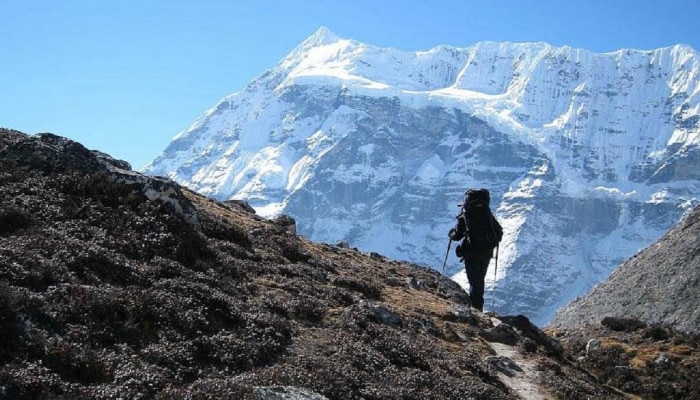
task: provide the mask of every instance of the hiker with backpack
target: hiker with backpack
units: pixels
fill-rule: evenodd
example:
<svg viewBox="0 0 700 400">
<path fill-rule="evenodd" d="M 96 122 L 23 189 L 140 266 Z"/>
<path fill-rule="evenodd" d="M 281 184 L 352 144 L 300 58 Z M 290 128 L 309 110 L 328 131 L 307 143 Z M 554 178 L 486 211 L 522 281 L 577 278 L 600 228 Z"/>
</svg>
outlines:
<svg viewBox="0 0 700 400">
<path fill-rule="evenodd" d="M 450 241 L 463 241 L 456 248 L 455 253 L 464 263 L 466 272 L 470 287 L 470 297 L 472 306 L 482 312 L 484 303 L 485 278 L 490 261 L 502 238 L 503 231 L 501 226 L 494 216 L 490 209 L 490 195 L 488 189 L 470 189 L 465 192 L 464 202 L 461 206 L 461 211 L 457 218 L 456 226 L 449 231 Z"/>
</svg>

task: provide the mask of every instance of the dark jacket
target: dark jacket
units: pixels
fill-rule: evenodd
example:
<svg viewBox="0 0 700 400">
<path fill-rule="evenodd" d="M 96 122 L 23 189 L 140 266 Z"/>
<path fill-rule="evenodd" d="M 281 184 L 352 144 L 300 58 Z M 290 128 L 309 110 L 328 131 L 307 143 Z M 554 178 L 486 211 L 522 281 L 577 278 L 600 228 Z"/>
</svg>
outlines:
<svg viewBox="0 0 700 400">
<path fill-rule="evenodd" d="M 463 213 L 457 216 L 457 222 L 456 227 L 450 230 L 449 237 L 455 241 L 463 240 L 457 251 L 457 255 L 467 261 L 472 260 L 479 260 L 490 259 L 493 255 L 493 250 L 495 247 L 471 244 L 466 239 L 467 234 L 467 224 L 465 214 Z M 489 209 L 487 219 L 489 220 L 482 223 L 490 227 L 488 234 L 494 235 L 496 245 L 501 241 L 503 233 L 502 227 L 493 215 Z"/>
</svg>

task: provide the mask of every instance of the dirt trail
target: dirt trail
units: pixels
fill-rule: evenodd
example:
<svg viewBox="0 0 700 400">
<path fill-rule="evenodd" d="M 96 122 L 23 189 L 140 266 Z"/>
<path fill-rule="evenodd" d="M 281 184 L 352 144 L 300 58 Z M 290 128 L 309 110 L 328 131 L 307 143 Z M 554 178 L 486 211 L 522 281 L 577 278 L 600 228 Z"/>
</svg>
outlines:
<svg viewBox="0 0 700 400">
<path fill-rule="evenodd" d="M 555 398 L 543 387 L 538 384 L 541 380 L 541 374 L 536 364 L 534 359 L 528 359 L 514 346 L 497 342 L 490 342 L 489 345 L 493 350 L 495 355 L 487 357 L 487 362 L 496 369 L 501 380 L 521 398 L 527 400 L 546 400 Z M 502 322 L 497 318 L 491 318 L 494 325 L 498 326 Z"/>
</svg>

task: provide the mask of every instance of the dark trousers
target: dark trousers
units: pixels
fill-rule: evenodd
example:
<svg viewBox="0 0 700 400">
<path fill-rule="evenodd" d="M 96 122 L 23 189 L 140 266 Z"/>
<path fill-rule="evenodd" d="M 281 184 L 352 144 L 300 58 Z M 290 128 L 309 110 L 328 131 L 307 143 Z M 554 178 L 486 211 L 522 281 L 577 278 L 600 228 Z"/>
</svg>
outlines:
<svg viewBox="0 0 700 400">
<path fill-rule="evenodd" d="M 488 268 L 490 259 L 473 259 L 465 260 L 465 268 L 470 287 L 470 299 L 473 307 L 481 311 L 483 311 L 484 300 L 485 278 Z"/>
</svg>

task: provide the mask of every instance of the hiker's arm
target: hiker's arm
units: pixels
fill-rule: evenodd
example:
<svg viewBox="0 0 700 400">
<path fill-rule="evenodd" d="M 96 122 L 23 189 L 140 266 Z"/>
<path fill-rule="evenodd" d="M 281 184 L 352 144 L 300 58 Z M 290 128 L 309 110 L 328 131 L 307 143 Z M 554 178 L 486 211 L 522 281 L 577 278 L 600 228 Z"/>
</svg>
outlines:
<svg viewBox="0 0 700 400">
<path fill-rule="evenodd" d="M 449 236 L 451 240 L 456 241 L 460 240 L 463 238 L 466 231 L 466 224 L 464 220 L 465 219 L 458 215 L 457 219 L 457 223 L 456 227 L 451 229 L 448 235 Z"/>
</svg>

